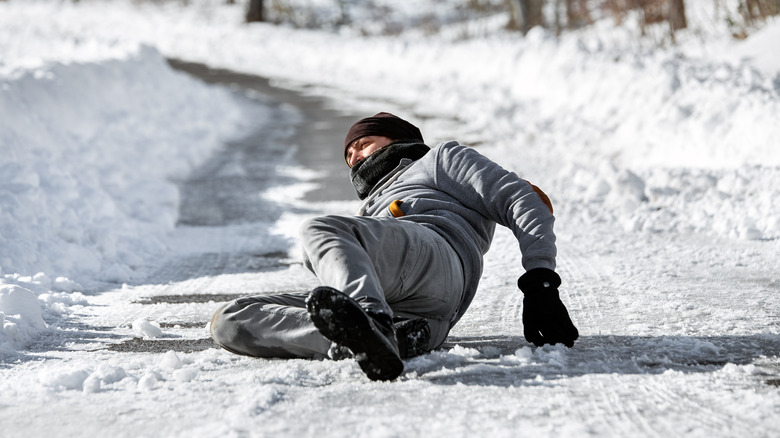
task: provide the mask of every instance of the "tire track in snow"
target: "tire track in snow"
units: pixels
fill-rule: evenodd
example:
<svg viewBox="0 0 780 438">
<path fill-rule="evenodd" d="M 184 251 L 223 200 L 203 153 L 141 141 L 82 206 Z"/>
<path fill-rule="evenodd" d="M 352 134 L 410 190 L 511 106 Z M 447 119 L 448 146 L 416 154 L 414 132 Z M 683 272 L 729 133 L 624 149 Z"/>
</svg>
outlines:
<svg viewBox="0 0 780 438">
<path fill-rule="evenodd" d="M 558 256 L 558 272 L 566 279 L 561 291 L 561 296 L 580 332 L 580 347 L 586 346 L 588 356 L 584 361 L 594 363 L 598 355 L 606 368 L 597 372 L 608 372 L 615 356 L 609 352 L 609 346 L 602 341 L 604 332 L 613 333 L 616 327 L 623 326 L 619 303 L 614 294 L 620 291 L 613 279 L 611 265 L 608 259 L 600 256 L 592 250 L 588 251 L 580 239 L 570 240 L 559 243 L 561 249 Z M 627 436 L 638 435 L 651 437 L 663 435 L 643 414 L 640 404 L 632 397 L 625 397 L 626 385 L 624 374 L 618 377 L 598 375 L 588 379 L 590 383 L 589 392 L 581 399 L 588 402 L 580 407 L 584 416 L 591 412 L 603 412 L 604 415 L 597 416 L 600 420 L 599 429 L 603 428 L 616 436 Z M 650 394 L 654 392 L 647 386 L 636 388 Z M 621 372 L 618 368 L 612 372 Z M 588 248 L 594 247 L 588 243 Z M 579 348 L 576 343 L 574 349 Z"/>
<path fill-rule="evenodd" d="M 743 431 L 750 430 L 753 426 L 748 422 L 732 417 L 729 409 L 717 409 L 710 399 L 701 399 L 701 393 L 694 392 L 695 386 L 681 385 L 674 386 L 666 379 L 662 380 L 651 378 L 646 385 L 641 387 L 651 400 L 660 401 L 673 410 L 689 417 L 689 428 L 693 422 L 699 428 L 715 433 L 721 433 L 725 431 Z M 664 435 L 677 433 L 676 423 L 664 424 Z"/>
<path fill-rule="evenodd" d="M 623 317 L 616 294 L 619 293 L 619 287 L 613 279 L 611 265 L 609 259 L 598 255 L 593 251 L 587 251 L 578 240 L 561 242 L 559 245 L 560 249 L 558 257 L 558 271 L 565 279 L 560 291 L 562 299 L 569 309 L 571 316 L 580 331 L 581 335 L 609 333 L 616 327 L 624 327 Z"/>
<path fill-rule="evenodd" d="M 751 422 L 733 415 L 733 406 L 721 403 L 719 394 L 730 393 L 729 383 L 711 376 L 728 362 L 748 363 L 772 350 L 769 339 L 756 345 L 756 338 L 734 336 L 712 337 L 701 340 L 688 336 L 638 336 L 630 334 L 640 326 L 655 328 L 651 320 L 653 313 L 632 314 L 633 307 L 620 302 L 629 299 L 643 301 L 642 291 L 631 285 L 642 279 L 624 281 L 614 276 L 618 265 L 611 262 L 615 256 L 602 256 L 589 249 L 597 247 L 580 237 L 574 241 L 562 241 L 559 257 L 559 269 L 566 285 L 560 292 L 581 332 L 581 339 L 571 352 L 570 362 L 579 362 L 577 376 L 580 372 L 588 381 L 587 392 L 578 397 L 584 404 L 578 409 L 586 420 L 589 412 L 603 412 L 602 419 L 594 422 L 593 426 L 600 431 L 609 431 L 610 435 L 672 436 L 693 431 L 702 435 L 738 434 L 756 428 Z M 651 261 L 646 255 L 638 254 L 633 269 Z M 688 430 L 680 431 L 679 424 L 685 424 Z M 644 275 L 654 276 L 656 267 Z M 728 356 L 722 356 L 721 350 L 729 352 Z M 597 364 L 599 356 L 604 363 Z"/>
<path fill-rule="evenodd" d="M 575 402 L 569 407 L 571 415 L 579 417 L 581 422 L 587 425 L 592 434 L 602 436 L 628 436 L 661 437 L 686 435 L 693 432 L 697 436 L 730 436 L 749 435 L 748 431 L 756 432 L 758 436 L 766 436 L 755 423 L 733 416 L 733 406 L 722 405 L 714 396 L 721 390 L 728 392 L 728 388 L 716 387 L 714 393 L 709 386 L 713 380 L 702 374 L 688 375 L 684 374 L 674 375 L 640 374 L 629 375 L 618 373 L 608 374 L 586 374 L 570 396 Z M 679 425 L 686 425 L 682 431 Z"/>
</svg>

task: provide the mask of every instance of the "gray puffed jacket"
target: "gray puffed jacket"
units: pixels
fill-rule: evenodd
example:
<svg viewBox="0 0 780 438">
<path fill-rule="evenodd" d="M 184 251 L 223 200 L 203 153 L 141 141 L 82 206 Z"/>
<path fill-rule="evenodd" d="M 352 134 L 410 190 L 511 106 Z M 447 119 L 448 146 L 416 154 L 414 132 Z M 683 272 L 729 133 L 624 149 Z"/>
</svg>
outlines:
<svg viewBox="0 0 780 438">
<path fill-rule="evenodd" d="M 463 265 L 466 286 L 460 306 L 452 323 L 457 322 L 466 310 L 474 297 L 483 268 L 483 256 L 491 245 L 496 224 L 509 227 L 517 238 L 522 255 L 522 264 L 525 269 L 542 268 L 555 269 L 556 252 L 553 214 L 531 184 L 470 148 L 461 145 L 454 141 L 440 143 L 417 161 L 403 159 L 400 165 L 379 182 L 364 201 L 359 214 L 367 216 L 394 216 L 402 220 L 412 221 L 433 229 L 447 240 L 459 256 Z"/>
</svg>

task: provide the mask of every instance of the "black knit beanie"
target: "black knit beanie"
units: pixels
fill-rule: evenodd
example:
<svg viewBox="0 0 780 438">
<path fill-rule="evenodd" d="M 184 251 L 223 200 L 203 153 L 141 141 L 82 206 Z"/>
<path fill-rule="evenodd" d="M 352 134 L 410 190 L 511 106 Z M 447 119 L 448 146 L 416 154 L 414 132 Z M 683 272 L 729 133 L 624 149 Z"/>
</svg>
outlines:
<svg viewBox="0 0 780 438">
<path fill-rule="evenodd" d="M 421 143 L 425 143 L 423 137 L 419 129 L 412 124 L 392 114 L 385 112 L 380 112 L 373 116 L 362 119 L 355 123 L 349 130 L 346 136 L 344 146 L 344 150 L 345 158 L 348 146 L 357 139 L 367 136 L 381 136 L 389 138 L 393 140 L 417 140 Z"/>
</svg>

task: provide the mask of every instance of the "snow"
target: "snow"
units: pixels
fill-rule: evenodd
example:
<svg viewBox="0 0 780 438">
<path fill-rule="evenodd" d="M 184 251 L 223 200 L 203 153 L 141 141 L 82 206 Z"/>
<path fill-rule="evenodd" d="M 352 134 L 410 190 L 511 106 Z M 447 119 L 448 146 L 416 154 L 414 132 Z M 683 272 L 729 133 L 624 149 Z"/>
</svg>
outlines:
<svg viewBox="0 0 780 438">
<path fill-rule="evenodd" d="M 506 17 L 500 14 L 465 23 L 458 21 L 457 2 L 373 2 L 391 8 L 392 36 L 370 24 L 375 10 L 355 6 L 355 26 L 312 30 L 266 24 L 241 24 L 242 6 L 213 0 L 182 2 L 70 1 L 0 1 L 0 380 L 0 435 L 141 436 L 367 435 L 372 436 L 515 436 L 520 432 L 545 436 L 777 436 L 779 352 L 780 168 L 780 98 L 779 20 L 773 18 L 744 41 L 736 41 L 711 7 L 689 1 L 691 29 L 678 34 L 676 47 L 659 45 L 657 32 L 644 40 L 631 25 L 615 29 L 609 19 L 559 38 L 537 28 L 524 37 L 501 30 Z M 264 164 L 286 183 L 251 195 L 248 204 L 261 203 L 278 214 L 221 226 L 178 226 L 181 182 L 217 160 L 227 144 L 254 131 L 281 145 L 300 115 L 257 99 L 251 105 L 225 88 L 211 87 L 169 68 L 165 56 L 271 77 L 276 84 L 329 98 L 333 106 L 364 115 L 387 109 L 418 123 L 430 144 L 455 137 L 544 188 L 556 207 L 562 296 L 582 334 L 575 348 L 531 346 L 522 339 L 522 297 L 514 286 L 521 264 L 513 236 L 499 229 L 474 303 L 442 349 L 406 362 L 405 374 L 396 382 L 368 382 L 353 361 L 266 360 L 241 357 L 212 347 L 173 352 L 170 341 L 198 343 L 208 335 L 205 327 L 219 302 L 174 301 L 178 297 L 307 289 L 314 280 L 295 259 L 297 224 L 312 214 L 354 212 L 357 203 L 303 201 L 318 169 L 302 169 L 286 153 Z M 127 352 L 105 349 L 133 338 L 162 349 Z M 337 21 L 325 0 L 305 2 L 324 23 Z M 440 15 L 438 33 L 416 31 L 424 14 Z M 219 177 L 240 178 L 248 174 L 238 161 L 220 168 Z M 266 255 L 281 252 L 291 257 L 280 261 Z"/>
<path fill-rule="evenodd" d="M 108 281 L 126 281 L 133 275 L 129 267 L 139 263 L 145 254 L 160 252 L 165 232 L 173 228 L 176 220 L 177 190 L 167 179 L 183 176 L 208 157 L 209 153 L 243 121 L 240 111 L 224 91 L 208 89 L 171 71 L 159 53 L 150 47 L 139 46 L 121 58 L 88 63 L 53 63 L 28 71 L 18 71 L 0 79 L 4 97 L 1 101 L 3 156 L 0 160 L 1 195 L 3 200 L 2 223 L 8 228 L 0 242 L 3 248 L 2 267 L 4 273 L 58 272 L 66 277 L 100 272 Z M 132 239 L 132 247 L 125 246 L 130 237 L 140 235 L 145 239 Z"/>
<path fill-rule="evenodd" d="M 5 342 L 20 343 L 27 339 L 33 338 L 46 328 L 46 324 L 43 319 L 41 309 L 35 293 L 25 288 L 10 284 L 3 284 L 0 288 L 0 321 L 3 330 L 0 334 L 0 338 Z"/>
<path fill-rule="evenodd" d="M 159 323 L 149 321 L 143 318 L 140 318 L 133 321 L 132 326 L 133 332 L 137 335 L 141 337 L 154 338 L 159 337 L 163 335 L 163 331 L 160 327 Z"/>
</svg>

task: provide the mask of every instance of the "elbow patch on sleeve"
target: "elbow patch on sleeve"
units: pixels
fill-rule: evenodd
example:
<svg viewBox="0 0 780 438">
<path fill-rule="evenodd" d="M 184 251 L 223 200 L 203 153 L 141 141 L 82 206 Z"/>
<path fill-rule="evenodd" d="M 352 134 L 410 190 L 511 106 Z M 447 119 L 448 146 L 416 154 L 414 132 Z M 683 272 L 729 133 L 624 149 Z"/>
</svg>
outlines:
<svg viewBox="0 0 780 438">
<path fill-rule="evenodd" d="M 553 207 L 551 202 L 549 198 L 540 188 L 526 180 L 531 186 L 534 192 L 540 197 L 543 202 L 548 208 L 549 209 L 551 214 L 554 213 Z"/>
</svg>

